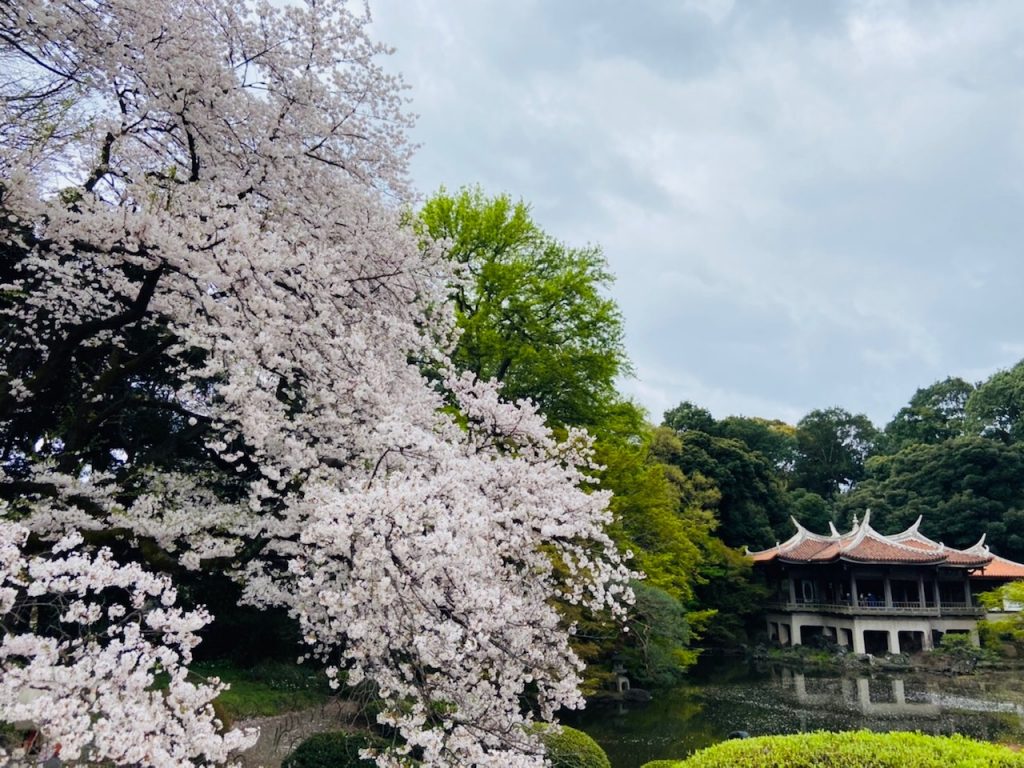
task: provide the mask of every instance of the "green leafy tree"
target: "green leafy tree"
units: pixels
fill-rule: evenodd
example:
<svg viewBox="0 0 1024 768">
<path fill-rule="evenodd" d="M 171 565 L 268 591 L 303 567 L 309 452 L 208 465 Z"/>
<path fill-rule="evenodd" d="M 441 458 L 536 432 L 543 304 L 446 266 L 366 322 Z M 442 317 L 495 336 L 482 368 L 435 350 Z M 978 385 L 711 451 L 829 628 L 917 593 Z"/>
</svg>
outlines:
<svg viewBox="0 0 1024 768">
<path fill-rule="evenodd" d="M 788 493 L 788 501 L 792 516 L 804 526 L 813 531 L 820 533 L 827 532 L 829 522 L 833 522 L 833 515 L 832 510 L 828 502 L 818 494 L 798 487 Z"/>
<path fill-rule="evenodd" d="M 525 202 L 513 202 L 506 194 L 488 198 L 479 188 L 465 188 L 452 195 L 442 189 L 425 203 L 417 224 L 422 235 L 442 243 L 448 258 L 463 266 L 465 279 L 451 288 L 461 334 L 453 359 L 458 366 L 482 378 L 500 380 L 507 398 L 532 398 L 553 424 L 599 426 L 620 400 L 614 385 L 615 378 L 630 371 L 623 343 L 622 317 L 615 302 L 605 294 L 613 280 L 599 247 L 570 247 L 545 234 L 532 220 Z"/>
<path fill-rule="evenodd" d="M 745 444 L 750 450 L 758 452 L 765 456 L 777 470 L 788 475 L 795 465 L 798 447 L 795 427 L 780 420 L 771 420 L 758 417 L 730 416 L 718 422 L 716 432 L 722 437 L 739 440 Z"/>
<path fill-rule="evenodd" d="M 640 582 L 634 584 L 635 603 L 630 613 L 628 624 L 632 641 L 620 652 L 619 657 L 626 665 L 637 682 L 646 685 L 667 686 L 679 681 L 684 670 L 696 660 L 698 654 L 690 646 L 690 626 L 686 611 L 681 603 L 663 590 L 649 584 Z"/>
<path fill-rule="evenodd" d="M 797 424 L 796 433 L 798 451 L 794 470 L 796 487 L 802 487 L 830 500 L 849 488 L 864 476 L 864 462 L 874 451 L 879 435 L 877 430 L 865 414 L 852 414 L 838 406 L 826 409 L 812 411 Z"/>
<path fill-rule="evenodd" d="M 958 377 L 948 377 L 929 386 L 917 390 L 907 405 L 900 410 L 884 430 L 884 447 L 889 454 L 913 444 L 933 444 L 965 434 L 967 402 L 976 389 L 972 384 Z"/>
<path fill-rule="evenodd" d="M 1002 440 L 1006 442 L 1024 442 L 1024 359 L 1011 369 L 997 372 L 979 386 L 970 396 L 966 405 L 966 415 L 968 428 L 973 433 Z"/>
<path fill-rule="evenodd" d="M 717 422 L 709 411 L 689 401 L 684 401 L 664 413 L 663 425 L 680 433 L 695 430 L 710 434 L 717 434 Z"/>
</svg>

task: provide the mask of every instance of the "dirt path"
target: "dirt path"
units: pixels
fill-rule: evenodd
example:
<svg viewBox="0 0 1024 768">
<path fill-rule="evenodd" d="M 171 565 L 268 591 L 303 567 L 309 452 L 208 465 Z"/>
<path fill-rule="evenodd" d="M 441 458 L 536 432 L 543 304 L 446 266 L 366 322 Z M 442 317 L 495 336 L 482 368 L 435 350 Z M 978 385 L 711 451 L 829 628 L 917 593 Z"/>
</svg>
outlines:
<svg viewBox="0 0 1024 768">
<path fill-rule="evenodd" d="M 333 699 L 321 705 L 270 717 L 255 718 L 236 722 L 234 727 L 249 727 L 256 726 L 260 728 L 260 737 L 257 743 L 242 755 L 243 768 L 279 768 L 282 760 L 300 743 L 311 735 L 319 732 L 335 730 L 348 730 L 356 708 L 352 702 L 337 699 Z"/>
</svg>

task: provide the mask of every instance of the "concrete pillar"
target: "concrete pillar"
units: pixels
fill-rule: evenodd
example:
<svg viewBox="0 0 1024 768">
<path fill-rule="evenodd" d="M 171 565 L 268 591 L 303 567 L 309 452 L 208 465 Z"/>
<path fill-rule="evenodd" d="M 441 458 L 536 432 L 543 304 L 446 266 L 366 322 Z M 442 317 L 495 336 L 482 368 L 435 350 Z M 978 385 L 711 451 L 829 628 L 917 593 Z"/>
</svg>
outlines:
<svg viewBox="0 0 1024 768">
<path fill-rule="evenodd" d="M 779 635 L 779 641 L 781 645 L 786 646 L 790 644 L 790 629 L 788 625 L 780 621 L 778 625 Z"/>
<path fill-rule="evenodd" d="M 972 628 L 969 632 L 971 642 L 974 647 L 980 647 L 980 640 L 979 633 L 977 628 Z"/>
<path fill-rule="evenodd" d="M 871 704 L 870 697 L 869 679 L 866 677 L 858 677 L 856 682 L 857 686 L 857 700 L 862 712 L 866 712 L 869 708 Z"/>
<path fill-rule="evenodd" d="M 941 605 L 939 583 L 937 573 L 933 585 L 935 607 L 938 614 L 941 615 Z"/>
<path fill-rule="evenodd" d="M 794 687 L 797 700 L 802 703 L 806 702 L 808 700 L 805 676 L 802 672 L 794 673 Z"/>
<path fill-rule="evenodd" d="M 971 592 L 969 579 L 965 578 L 964 581 L 965 603 L 969 608 L 972 604 Z"/>
<path fill-rule="evenodd" d="M 844 647 L 848 647 L 848 643 L 846 633 L 844 629 L 840 627 L 835 628 L 836 636 L 836 641 L 837 645 Z"/>
<path fill-rule="evenodd" d="M 924 586 L 924 580 L 922 575 L 918 575 L 918 584 L 919 604 L 921 608 L 926 608 L 926 602 Z"/>
<path fill-rule="evenodd" d="M 904 680 L 895 677 L 892 681 L 893 694 L 895 703 L 899 705 L 904 705 L 906 702 Z"/>
<path fill-rule="evenodd" d="M 888 575 L 886 575 L 883 579 L 885 607 L 892 609 L 892 595 L 890 579 Z"/>
<path fill-rule="evenodd" d="M 930 627 L 923 632 L 922 645 L 922 649 L 926 651 L 934 650 L 933 635 Z"/>
<path fill-rule="evenodd" d="M 789 601 L 791 605 L 796 603 L 796 595 L 795 580 L 792 576 L 788 579 L 789 589 Z"/>
<path fill-rule="evenodd" d="M 889 654 L 896 654 L 900 652 L 898 630 L 891 629 L 886 631 L 887 637 L 887 649 Z"/>
<path fill-rule="evenodd" d="M 857 582 L 855 574 L 851 573 L 851 603 L 853 607 L 859 607 L 858 592 Z"/>
<path fill-rule="evenodd" d="M 853 649 L 856 654 L 865 654 L 865 647 L 863 631 L 855 622 L 853 632 Z"/>
<path fill-rule="evenodd" d="M 802 644 L 801 635 L 802 622 L 795 617 L 792 617 L 790 631 L 790 644 L 794 646 L 800 645 Z"/>
</svg>

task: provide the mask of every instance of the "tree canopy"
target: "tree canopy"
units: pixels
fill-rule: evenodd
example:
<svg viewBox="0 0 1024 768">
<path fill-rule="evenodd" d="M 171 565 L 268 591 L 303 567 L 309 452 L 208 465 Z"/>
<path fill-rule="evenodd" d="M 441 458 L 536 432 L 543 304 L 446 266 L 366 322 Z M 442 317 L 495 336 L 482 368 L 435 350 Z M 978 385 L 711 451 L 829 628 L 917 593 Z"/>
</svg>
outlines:
<svg viewBox="0 0 1024 768">
<path fill-rule="evenodd" d="M 1024 442 L 1024 359 L 1010 369 L 997 372 L 973 391 L 967 401 L 965 410 L 967 424 L 972 433 L 1009 442 Z"/>
<path fill-rule="evenodd" d="M 853 414 L 839 407 L 825 409 L 812 411 L 797 423 L 796 432 L 798 454 L 794 466 L 795 485 L 816 493 L 825 498 L 833 498 L 864 477 L 864 462 L 874 452 L 878 438 L 878 431 L 864 414 Z"/>
<path fill-rule="evenodd" d="M 465 188 L 452 195 L 442 189 L 425 203 L 418 218 L 422 233 L 441 243 L 447 257 L 461 267 L 461 279 L 454 284 L 451 294 L 461 335 L 452 356 L 456 366 L 485 379 L 497 379 L 508 399 L 531 398 L 552 423 L 596 426 L 619 399 L 614 384 L 616 376 L 628 373 L 629 365 L 623 344 L 622 318 L 617 306 L 606 294 L 612 279 L 599 247 L 570 247 L 545 234 L 532 220 L 525 202 L 514 202 L 506 195 L 486 196 L 480 188 Z"/>
<path fill-rule="evenodd" d="M 965 435 L 967 402 L 974 392 L 975 386 L 958 377 L 949 377 L 926 388 L 917 389 L 907 406 L 903 407 L 884 429 L 885 452 L 894 453 L 912 444 L 935 444 L 954 437 Z"/>
</svg>

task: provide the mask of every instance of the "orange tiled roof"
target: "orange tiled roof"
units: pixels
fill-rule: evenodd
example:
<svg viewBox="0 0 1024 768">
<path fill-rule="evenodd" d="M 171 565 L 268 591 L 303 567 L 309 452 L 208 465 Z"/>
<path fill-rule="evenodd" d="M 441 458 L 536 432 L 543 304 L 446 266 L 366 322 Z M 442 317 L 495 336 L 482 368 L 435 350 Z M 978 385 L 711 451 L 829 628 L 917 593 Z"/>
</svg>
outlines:
<svg viewBox="0 0 1024 768">
<path fill-rule="evenodd" d="M 991 566 L 995 559 L 983 546 L 983 540 L 969 550 L 959 550 L 947 547 L 924 536 L 919 530 L 921 517 L 907 530 L 891 536 L 882 535 L 870 527 L 870 510 L 859 524 L 855 517 L 853 529 L 842 535 L 830 524 L 830 536 L 815 534 L 804 528 L 794 519 L 797 533 L 785 542 L 767 550 L 747 553 L 756 562 L 768 562 L 776 559 L 789 563 L 830 562 L 840 560 L 861 563 L 894 564 L 932 564 L 968 568 Z M 1024 565 L 1020 565 L 1021 574 L 1024 578 Z"/>
</svg>

